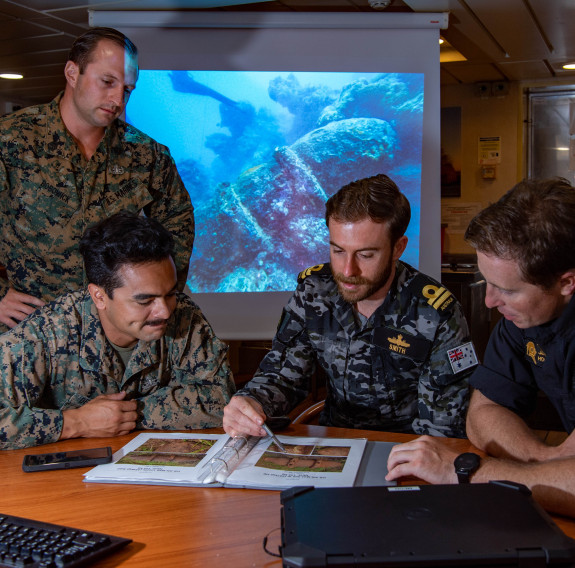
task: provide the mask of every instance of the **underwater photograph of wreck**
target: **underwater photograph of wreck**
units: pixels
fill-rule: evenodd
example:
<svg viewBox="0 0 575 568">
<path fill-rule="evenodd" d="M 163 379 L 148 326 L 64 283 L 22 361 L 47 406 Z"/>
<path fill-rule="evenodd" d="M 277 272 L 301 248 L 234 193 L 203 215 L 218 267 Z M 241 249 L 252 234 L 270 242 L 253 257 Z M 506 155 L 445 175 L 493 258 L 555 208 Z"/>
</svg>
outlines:
<svg viewBox="0 0 575 568">
<path fill-rule="evenodd" d="M 409 245 L 402 259 L 418 268 L 424 87 L 424 75 L 415 73 L 388 74 L 337 72 L 156 71 L 143 69 L 127 108 L 125 119 L 169 148 L 195 207 L 196 235 L 188 283 L 192 293 L 293 291 L 298 273 L 311 265 L 329 261 L 328 234 L 324 219 L 325 200 L 349 181 L 386 172 L 407 196 L 412 206 L 412 220 L 408 231 Z"/>
</svg>

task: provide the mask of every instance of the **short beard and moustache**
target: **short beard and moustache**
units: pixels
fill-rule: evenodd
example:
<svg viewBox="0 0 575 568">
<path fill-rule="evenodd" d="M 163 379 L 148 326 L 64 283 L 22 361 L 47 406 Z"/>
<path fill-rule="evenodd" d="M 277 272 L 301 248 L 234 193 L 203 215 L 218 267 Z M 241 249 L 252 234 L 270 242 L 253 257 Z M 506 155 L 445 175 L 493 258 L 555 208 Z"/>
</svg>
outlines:
<svg viewBox="0 0 575 568">
<path fill-rule="evenodd" d="M 391 274 L 394 263 L 391 257 L 386 266 L 371 280 L 361 276 L 353 277 L 346 277 L 340 273 L 333 273 L 333 276 L 338 286 L 339 293 L 346 302 L 353 304 L 364 300 L 370 297 L 383 287 L 385 286 Z M 367 286 L 367 288 L 350 291 L 345 289 L 339 284 L 343 283 L 363 286 Z"/>
</svg>

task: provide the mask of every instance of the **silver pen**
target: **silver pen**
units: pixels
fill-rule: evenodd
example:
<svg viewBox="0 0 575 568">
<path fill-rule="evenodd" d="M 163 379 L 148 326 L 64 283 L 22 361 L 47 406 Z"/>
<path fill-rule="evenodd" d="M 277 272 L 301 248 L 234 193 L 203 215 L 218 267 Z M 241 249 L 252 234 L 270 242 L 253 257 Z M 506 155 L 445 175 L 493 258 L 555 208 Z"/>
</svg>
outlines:
<svg viewBox="0 0 575 568">
<path fill-rule="evenodd" d="M 264 423 L 263 422 L 262 427 L 265 431 L 272 439 L 275 444 L 280 450 L 281 452 L 286 453 L 287 453 L 285 448 L 268 426 Z"/>
</svg>

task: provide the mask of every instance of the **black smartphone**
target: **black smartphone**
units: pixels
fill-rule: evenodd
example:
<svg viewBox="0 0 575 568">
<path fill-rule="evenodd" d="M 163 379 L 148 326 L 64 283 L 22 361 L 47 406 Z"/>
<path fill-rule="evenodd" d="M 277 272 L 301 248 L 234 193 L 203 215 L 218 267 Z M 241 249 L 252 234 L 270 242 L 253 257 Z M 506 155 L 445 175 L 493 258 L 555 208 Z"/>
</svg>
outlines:
<svg viewBox="0 0 575 568">
<path fill-rule="evenodd" d="M 60 469 L 65 469 L 90 466 L 112 462 L 112 452 L 111 447 L 101 447 L 81 450 L 49 453 L 43 454 L 31 454 L 25 455 L 23 460 L 22 469 L 27 472 Z"/>
</svg>

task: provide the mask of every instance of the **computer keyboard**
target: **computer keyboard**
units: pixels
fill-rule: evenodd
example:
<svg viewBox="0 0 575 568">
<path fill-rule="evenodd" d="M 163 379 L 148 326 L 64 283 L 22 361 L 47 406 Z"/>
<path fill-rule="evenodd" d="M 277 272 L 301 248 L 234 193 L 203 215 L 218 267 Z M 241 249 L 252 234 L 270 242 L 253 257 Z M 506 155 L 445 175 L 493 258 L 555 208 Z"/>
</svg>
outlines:
<svg viewBox="0 0 575 568">
<path fill-rule="evenodd" d="M 131 542 L 131 539 L 117 537 L 107 534 L 81 530 L 61 525 L 46 523 L 24 518 L 0 514 L 0 567 L 45 568 L 73 568 L 87 565 L 94 561 L 115 551 Z"/>
</svg>

